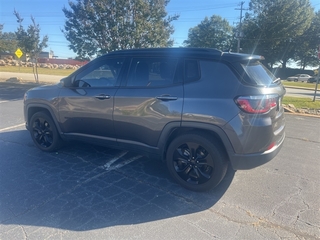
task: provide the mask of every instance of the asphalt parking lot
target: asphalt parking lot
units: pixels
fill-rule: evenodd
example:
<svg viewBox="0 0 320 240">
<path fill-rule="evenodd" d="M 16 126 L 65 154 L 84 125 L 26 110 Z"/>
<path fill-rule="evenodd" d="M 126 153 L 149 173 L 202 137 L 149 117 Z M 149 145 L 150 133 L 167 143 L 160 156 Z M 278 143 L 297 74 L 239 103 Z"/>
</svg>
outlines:
<svg viewBox="0 0 320 240">
<path fill-rule="evenodd" d="M 256 169 L 235 172 L 229 169 L 226 177 L 218 187 L 209 192 L 197 193 L 183 189 L 172 181 L 165 167 L 162 163 L 133 152 L 104 148 L 76 142 L 66 144 L 59 152 L 47 153 L 42 152 L 35 147 L 23 123 L 22 106 L 23 93 L 31 85 L 0 83 L 0 239 L 226 239 L 320 239 L 320 164 L 319 160 L 320 150 L 320 118 L 286 114 L 287 128 L 287 137 L 283 148 L 277 157 L 270 162 Z"/>
</svg>

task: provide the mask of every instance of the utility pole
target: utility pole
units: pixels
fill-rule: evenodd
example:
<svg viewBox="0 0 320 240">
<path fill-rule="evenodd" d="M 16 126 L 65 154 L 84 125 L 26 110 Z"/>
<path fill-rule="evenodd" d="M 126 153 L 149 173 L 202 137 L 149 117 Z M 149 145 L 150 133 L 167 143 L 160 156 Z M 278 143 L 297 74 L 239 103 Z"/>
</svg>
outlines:
<svg viewBox="0 0 320 240">
<path fill-rule="evenodd" d="M 241 39 L 242 23 L 242 14 L 243 10 L 249 10 L 247 9 L 243 9 L 243 5 L 245 2 L 243 1 L 240 3 L 241 7 L 242 8 L 237 8 L 234 10 L 240 10 L 240 21 L 238 33 L 238 38 L 237 51 L 239 54 L 240 50 L 240 43 Z"/>
</svg>

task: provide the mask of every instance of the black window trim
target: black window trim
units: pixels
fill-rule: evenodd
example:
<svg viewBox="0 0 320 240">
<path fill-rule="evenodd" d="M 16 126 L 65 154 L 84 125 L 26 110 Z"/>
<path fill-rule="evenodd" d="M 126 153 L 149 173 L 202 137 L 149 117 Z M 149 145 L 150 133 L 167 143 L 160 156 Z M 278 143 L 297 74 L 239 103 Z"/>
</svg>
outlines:
<svg viewBox="0 0 320 240">
<path fill-rule="evenodd" d="M 188 57 L 183 59 L 183 79 L 185 83 L 193 82 L 198 81 L 201 79 L 201 70 L 199 61 L 202 59 L 194 58 Z M 199 75 L 197 78 L 195 78 L 188 80 L 186 74 L 186 61 L 195 61 L 197 62 L 197 66 Z"/>
</svg>

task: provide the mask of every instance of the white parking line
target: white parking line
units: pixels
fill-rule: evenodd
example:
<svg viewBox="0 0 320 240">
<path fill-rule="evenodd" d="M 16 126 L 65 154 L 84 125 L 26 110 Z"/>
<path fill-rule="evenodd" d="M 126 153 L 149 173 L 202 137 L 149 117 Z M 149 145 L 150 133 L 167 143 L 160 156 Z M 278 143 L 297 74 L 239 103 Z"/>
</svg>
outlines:
<svg viewBox="0 0 320 240">
<path fill-rule="evenodd" d="M 113 170 L 118 169 L 138 159 L 142 157 L 141 155 L 138 155 L 129 159 L 114 166 L 110 167 L 107 169 L 105 169 L 109 171 Z"/>
<path fill-rule="evenodd" d="M 141 155 L 138 155 L 134 157 L 128 159 L 114 166 L 111 165 L 115 163 L 115 162 L 128 153 L 128 151 L 124 151 L 122 152 L 107 162 L 103 167 L 106 171 L 110 171 L 121 168 L 122 167 L 142 157 Z M 21 123 L 21 124 L 16 125 L 0 129 L 0 133 L 1 132 L 17 128 L 23 126 L 25 126 L 25 123 Z"/>
<path fill-rule="evenodd" d="M 103 167 L 106 171 L 110 171 L 121 168 L 122 167 L 142 157 L 141 155 L 138 155 L 129 159 L 126 160 L 114 166 L 111 165 L 113 164 L 122 157 L 129 152 L 125 151 L 123 152 L 122 152 L 118 155 L 113 158 L 106 163 Z"/>
<path fill-rule="evenodd" d="M 106 163 L 103 167 L 104 169 L 109 170 L 109 169 L 113 163 L 120 159 L 122 157 L 126 154 L 127 154 L 127 151 L 123 152 L 120 153 L 120 154 L 116 156 Z"/>
<path fill-rule="evenodd" d="M 5 103 L 14 101 L 23 100 L 18 98 L 17 99 L 13 99 L 0 101 L 0 105 L 2 103 Z"/>
<path fill-rule="evenodd" d="M 0 133 L 1 132 L 13 129 L 20 127 L 25 125 L 25 123 L 20 124 L 16 125 L 13 126 L 0 129 Z"/>
</svg>

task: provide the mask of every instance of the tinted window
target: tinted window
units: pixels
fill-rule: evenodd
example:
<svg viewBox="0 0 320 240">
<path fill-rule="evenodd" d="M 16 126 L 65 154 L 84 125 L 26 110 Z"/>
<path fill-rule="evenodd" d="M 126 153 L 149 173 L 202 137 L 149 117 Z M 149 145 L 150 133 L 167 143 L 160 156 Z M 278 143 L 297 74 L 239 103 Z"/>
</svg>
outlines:
<svg viewBox="0 0 320 240">
<path fill-rule="evenodd" d="M 75 83 L 76 83 L 77 87 L 111 87 L 116 85 L 124 60 L 123 58 L 119 58 L 115 59 L 108 59 L 102 60 L 93 65 L 77 75 Z"/>
<path fill-rule="evenodd" d="M 228 66 L 223 63 L 219 62 L 209 61 L 200 61 L 201 70 L 202 74 L 201 78 L 206 79 L 210 79 L 210 81 L 214 82 L 223 83 L 223 85 L 225 85 L 229 87 L 228 84 L 232 84 L 236 81 L 238 81 L 236 76 L 235 75 Z"/>
<path fill-rule="evenodd" d="M 245 71 L 249 77 L 249 79 L 245 79 L 245 81 L 251 84 L 258 85 L 268 86 L 268 85 L 272 84 L 272 83 L 276 78 L 266 67 L 259 62 L 249 62 L 249 63 L 245 65 L 243 63 L 242 65 Z"/>
<path fill-rule="evenodd" d="M 174 82 L 175 72 L 178 60 L 177 59 L 155 58 L 133 58 L 130 69 L 129 74 L 127 85 L 128 86 L 151 87 L 170 85 Z"/>
<path fill-rule="evenodd" d="M 200 72 L 199 65 L 197 60 L 185 60 L 185 81 L 195 81 L 199 79 L 200 79 Z"/>
</svg>

